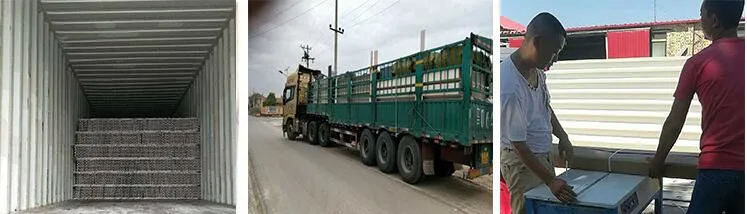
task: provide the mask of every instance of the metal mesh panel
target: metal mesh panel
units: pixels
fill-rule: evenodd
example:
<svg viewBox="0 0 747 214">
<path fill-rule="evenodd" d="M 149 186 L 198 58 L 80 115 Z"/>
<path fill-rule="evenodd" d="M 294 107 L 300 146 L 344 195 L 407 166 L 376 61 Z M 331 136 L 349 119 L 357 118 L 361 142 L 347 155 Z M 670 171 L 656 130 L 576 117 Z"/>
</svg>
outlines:
<svg viewBox="0 0 747 214">
<path fill-rule="evenodd" d="M 200 199 L 200 171 L 199 122 L 194 118 L 126 118 L 124 119 L 83 119 L 79 120 L 76 144 L 74 148 L 75 162 L 75 175 L 74 198 L 82 200 L 180 199 Z"/>
<path fill-rule="evenodd" d="M 123 118 L 119 119 L 81 119 L 79 122 L 79 131 L 117 131 L 136 130 L 140 130 L 142 127 L 142 121 L 140 120 L 128 118 Z"/>
<path fill-rule="evenodd" d="M 173 158 L 144 159 L 140 158 L 87 158 L 85 159 L 78 159 L 76 162 L 76 171 L 136 171 L 159 170 L 200 170 L 200 164 L 199 159 Z"/>
<path fill-rule="evenodd" d="M 74 198 L 79 199 L 118 199 L 122 200 L 133 199 L 166 199 L 170 198 L 187 199 L 199 199 L 200 195 L 200 190 L 199 186 L 137 186 L 133 187 L 121 186 L 76 186 L 74 189 Z"/>
<path fill-rule="evenodd" d="M 137 144 L 141 142 L 141 133 L 131 132 L 79 132 L 77 135 L 77 144 Z"/>
<path fill-rule="evenodd" d="M 196 144 L 164 145 L 137 144 L 125 145 L 97 145 L 75 145 L 75 158 L 102 157 L 196 157 L 200 154 Z"/>
<path fill-rule="evenodd" d="M 162 144 L 160 143 L 169 144 L 195 144 L 199 143 L 200 137 L 199 132 L 195 131 L 163 131 L 161 132 L 147 132 L 142 134 L 142 143 L 151 144 Z"/>
<path fill-rule="evenodd" d="M 194 130 L 199 128 L 198 120 L 195 118 L 105 118 L 96 118 L 92 119 L 79 119 L 79 131 L 123 131 L 146 130 Z"/>
<path fill-rule="evenodd" d="M 145 171 L 143 172 L 124 172 L 120 173 L 114 172 L 88 173 L 76 173 L 76 184 L 192 184 L 196 185 L 200 184 L 200 174 L 197 172 L 165 172 Z"/>
<path fill-rule="evenodd" d="M 182 144 L 192 144 L 199 143 L 199 132 L 195 130 L 191 130 L 189 131 L 112 131 L 78 132 L 77 137 L 77 143 L 80 144 Z"/>
<path fill-rule="evenodd" d="M 176 119 L 160 118 L 150 118 L 143 121 L 143 130 L 195 130 L 199 128 L 197 120 L 194 118 L 180 118 Z"/>
</svg>

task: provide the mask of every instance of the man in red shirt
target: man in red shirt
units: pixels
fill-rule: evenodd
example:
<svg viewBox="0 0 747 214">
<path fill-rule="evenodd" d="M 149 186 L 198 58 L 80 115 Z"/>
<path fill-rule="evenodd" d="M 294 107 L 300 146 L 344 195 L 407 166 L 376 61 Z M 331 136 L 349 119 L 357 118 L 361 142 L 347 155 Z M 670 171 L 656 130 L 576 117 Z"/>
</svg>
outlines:
<svg viewBox="0 0 747 214">
<path fill-rule="evenodd" d="M 651 162 L 651 177 L 661 178 L 666 157 L 673 146 L 684 124 L 693 96 L 697 94 L 702 107 L 702 133 L 700 141 L 700 153 L 698 163 L 698 172 L 688 213 L 708 214 L 713 213 L 744 213 L 744 194 L 745 184 L 744 176 L 745 112 L 745 41 L 737 36 L 737 31 L 744 5 L 744 0 L 704 0 L 700 9 L 701 23 L 705 37 L 713 42 L 710 46 L 688 59 L 683 68 L 674 95 L 674 102 L 662 130 L 656 155 Z"/>
</svg>

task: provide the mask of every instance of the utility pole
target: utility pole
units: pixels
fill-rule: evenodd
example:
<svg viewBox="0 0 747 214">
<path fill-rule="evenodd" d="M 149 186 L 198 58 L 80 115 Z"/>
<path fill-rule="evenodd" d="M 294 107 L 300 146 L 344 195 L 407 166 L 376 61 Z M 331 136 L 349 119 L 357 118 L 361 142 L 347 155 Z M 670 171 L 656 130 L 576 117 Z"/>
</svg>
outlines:
<svg viewBox="0 0 747 214">
<path fill-rule="evenodd" d="M 420 51 L 424 51 L 425 49 L 425 30 L 421 30 L 420 35 Z"/>
<path fill-rule="evenodd" d="M 656 12 L 657 12 L 656 9 L 656 0 L 653 0 L 653 21 L 655 22 L 657 21 Z"/>
<path fill-rule="evenodd" d="M 330 23 L 330 30 L 331 30 L 335 33 L 334 50 L 334 69 L 335 75 L 337 72 L 337 68 L 338 70 L 337 64 L 338 58 L 337 60 L 338 50 L 338 34 L 343 34 L 345 30 L 339 27 L 338 26 L 338 0 L 335 0 L 335 16 L 334 29 Z"/>
<path fill-rule="evenodd" d="M 315 58 L 311 58 L 309 52 L 311 49 L 312 48 L 307 45 L 305 46 L 301 46 L 301 47 L 304 51 L 304 56 L 303 54 L 302 61 L 304 61 L 306 64 L 307 69 L 309 66 L 309 61 L 311 61 L 315 60 Z"/>
</svg>

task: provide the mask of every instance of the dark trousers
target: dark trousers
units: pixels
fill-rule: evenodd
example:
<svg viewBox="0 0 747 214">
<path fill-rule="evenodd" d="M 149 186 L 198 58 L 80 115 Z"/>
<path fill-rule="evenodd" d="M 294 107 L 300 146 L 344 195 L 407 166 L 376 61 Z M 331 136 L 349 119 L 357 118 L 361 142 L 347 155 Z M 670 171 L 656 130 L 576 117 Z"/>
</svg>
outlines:
<svg viewBox="0 0 747 214">
<path fill-rule="evenodd" d="M 720 214 L 724 212 L 727 214 L 745 214 L 745 182 L 744 171 L 701 169 L 698 173 L 694 187 L 690 204 L 687 213 L 690 214 Z"/>
</svg>

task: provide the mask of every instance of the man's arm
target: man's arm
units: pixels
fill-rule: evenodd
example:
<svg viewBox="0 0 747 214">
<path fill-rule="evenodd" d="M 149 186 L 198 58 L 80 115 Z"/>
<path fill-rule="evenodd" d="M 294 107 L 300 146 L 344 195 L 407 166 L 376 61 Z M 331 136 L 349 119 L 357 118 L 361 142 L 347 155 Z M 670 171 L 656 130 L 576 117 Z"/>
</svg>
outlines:
<svg viewBox="0 0 747 214">
<path fill-rule="evenodd" d="M 519 101 L 518 97 L 509 95 L 505 96 L 501 95 L 501 128 L 501 135 L 507 137 L 511 145 L 514 149 L 516 153 L 527 168 L 541 179 L 550 189 L 555 197 L 564 202 L 571 202 L 575 200 L 576 195 L 564 180 L 555 178 L 550 171 L 543 166 L 530 149 L 527 144 L 526 133 L 527 129 L 526 112 Z"/>
<path fill-rule="evenodd" d="M 674 94 L 674 100 L 669 114 L 663 125 L 656 154 L 652 163 L 662 166 L 680 134 L 685 122 L 688 111 L 696 89 L 696 79 L 700 69 L 697 62 L 696 64 L 691 57 L 684 65 L 677 84 Z"/>
<path fill-rule="evenodd" d="M 673 103 L 672 107 L 668 116 L 664 123 L 659 140 L 659 142 L 655 157 L 654 162 L 658 164 L 663 164 L 681 132 L 682 129 L 686 120 L 686 117 L 690 107 L 691 100 L 678 100 L 676 99 Z"/>
<path fill-rule="evenodd" d="M 547 185 L 550 186 L 555 177 L 544 167 L 541 164 L 533 153 L 529 148 L 525 141 L 517 141 L 512 143 L 515 151 L 520 158 L 527 167 L 533 172 Z"/>
<path fill-rule="evenodd" d="M 529 148 L 526 142 L 527 129 L 526 110 L 516 95 L 503 95 L 501 98 L 501 127 L 500 125 L 501 134 L 506 136 L 517 154 L 525 165 L 533 172 L 541 178 L 544 182 L 549 184 L 554 178 L 540 163 L 537 159 L 534 154 Z"/>
</svg>

